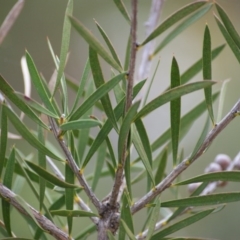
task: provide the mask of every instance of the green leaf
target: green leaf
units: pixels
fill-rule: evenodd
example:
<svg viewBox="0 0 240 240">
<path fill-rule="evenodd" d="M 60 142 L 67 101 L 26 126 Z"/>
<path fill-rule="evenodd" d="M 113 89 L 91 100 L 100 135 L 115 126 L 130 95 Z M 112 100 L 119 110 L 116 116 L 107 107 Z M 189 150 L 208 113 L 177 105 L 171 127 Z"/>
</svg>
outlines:
<svg viewBox="0 0 240 240">
<path fill-rule="evenodd" d="M 145 150 L 145 147 L 143 146 L 143 142 L 142 142 L 140 137 L 136 129 L 135 130 L 135 126 L 133 126 L 132 136 L 133 140 L 134 147 L 135 147 L 138 153 L 140 158 L 144 165 L 149 176 L 151 180 L 153 185 L 155 185 L 153 174 L 152 170 L 151 159 L 149 159 Z"/>
<path fill-rule="evenodd" d="M 202 58 L 196 62 L 181 75 L 181 83 L 184 84 L 186 83 L 193 78 L 196 74 L 202 70 Z M 223 44 L 213 50 L 212 49 L 211 55 L 212 53 L 212 60 L 213 60 L 221 53 L 225 46 L 225 44 Z"/>
<path fill-rule="evenodd" d="M 79 158 L 79 164 L 82 163 L 84 158 L 83 157 L 87 149 L 88 144 L 90 135 L 90 128 L 85 128 L 87 129 L 83 129 L 79 130 L 78 143 L 77 147 Z M 88 98 L 94 91 L 94 82 L 90 80 L 89 85 L 86 91 L 86 95 L 85 98 L 88 99 Z M 82 118 L 87 118 L 92 114 L 93 108 L 94 107 L 90 107 L 83 115 Z"/>
<path fill-rule="evenodd" d="M 181 207 L 198 206 L 202 206 L 218 204 L 233 202 L 240 201 L 240 192 L 228 192 L 230 193 L 225 193 L 213 194 L 204 196 L 200 196 L 192 197 L 181 199 L 164 202 L 163 201 L 161 207 Z"/>
<path fill-rule="evenodd" d="M 162 94 L 150 102 L 144 107 L 142 108 L 136 116 L 134 120 L 136 120 L 139 118 L 141 118 L 146 115 L 153 111 L 159 107 L 166 103 L 182 96 L 200 89 L 208 87 L 216 83 L 217 82 L 211 81 L 200 81 L 202 82 L 188 83 L 190 84 L 181 85 L 181 86 L 167 91 Z"/>
<path fill-rule="evenodd" d="M 84 89 L 86 86 L 87 81 L 90 73 L 91 67 L 90 69 L 90 64 L 89 59 L 88 59 L 84 68 L 82 76 L 80 81 L 80 85 L 77 88 L 77 94 L 75 99 L 74 102 L 71 112 L 69 115 L 70 117 L 75 110 L 79 101 L 83 94 L 84 90 Z"/>
<path fill-rule="evenodd" d="M 99 215 L 94 213 L 80 210 L 54 210 L 50 212 L 54 215 L 69 217 L 69 216 L 72 217 L 99 217 Z"/>
<path fill-rule="evenodd" d="M 70 41 L 71 25 L 71 24 L 68 18 L 69 15 L 72 15 L 73 9 L 73 0 L 68 0 L 68 2 L 65 14 L 63 26 L 62 41 L 61 45 L 60 60 L 57 77 L 56 83 L 54 88 L 53 95 L 54 95 L 59 85 L 60 81 L 63 76 L 63 74 L 66 62 L 67 54 L 69 46 Z"/>
<path fill-rule="evenodd" d="M 37 139 L 29 130 L 24 123 L 20 120 L 16 114 L 12 112 L 12 110 L 7 107 L 4 104 L 3 106 L 6 110 L 7 115 L 9 119 L 16 129 L 28 143 L 40 151 L 48 156 L 60 161 L 63 161 L 61 157 L 57 156 L 53 153 L 40 142 Z"/>
<path fill-rule="evenodd" d="M 126 114 L 124 119 L 123 120 L 119 133 L 118 144 L 118 155 L 119 163 L 123 163 L 122 162 L 124 159 L 121 157 L 126 154 L 123 154 L 124 149 L 124 145 L 126 147 L 127 138 L 129 134 L 130 129 L 133 119 L 137 112 L 137 110 L 140 104 L 139 100 L 138 102 L 134 103 L 130 108 Z"/>
<path fill-rule="evenodd" d="M 41 113 L 56 119 L 60 118 L 59 117 L 59 116 L 53 113 L 37 102 L 33 99 L 24 95 L 21 93 L 16 92 L 16 93 L 21 100 L 25 102 L 28 106 L 34 110 L 35 110 L 39 113 Z"/>
<path fill-rule="evenodd" d="M 97 89 L 104 85 L 105 82 L 103 76 L 100 64 L 98 58 L 96 50 L 95 52 L 90 46 L 89 51 L 89 56 L 92 73 L 95 85 Z M 118 128 L 116 120 L 112 107 L 110 99 L 108 93 L 101 98 L 101 102 L 103 107 L 105 111 L 105 113 L 112 123 L 115 129 L 119 129 Z"/>
<path fill-rule="evenodd" d="M 227 86 L 230 80 L 231 79 L 226 79 L 228 80 L 224 80 L 221 88 L 220 93 L 219 99 L 218 108 L 217 123 L 220 122 L 221 119 L 223 115 L 223 108 L 225 101 Z"/>
<path fill-rule="evenodd" d="M 191 25 L 197 21 L 203 16 L 211 9 L 212 5 L 211 3 L 209 4 L 208 4 L 199 10 L 194 13 L 189 17 L 181 23 L 168 34 L 161 42 L 157 47 L 154 52 L 153 55 L 155 55 L 162 49 L 170 42 L 174 39 L 181 33 Z"/>
<path fill-rule="evenodd" d="M 28 52 L 26 50 L 26 58 L 28 67 L 32 82 L 39 96 L 48 110 L 52 112 L 53 114 L 57 114 L 57 112 L 53 106 L 53 105 L 46 91 L 39 74 L 34 63 L 32 58 Z"/>
<path fill-rule="evenodd" d="M 60 126 L 61 129 L 66 131 L 68 130 L 81 129 L 90 128 L 98 126 L 102 125 L 101 124 L 101 122 L 97 120 L 91 119 L 79 119 L 81 120 L 72 121 L 64 123 L 61 125 Z"/>
<path fill-rule="evenodd" d="M 7 162 L 5 173 L 3 180 L 3 185 L 10 189 L 12 188 L 12 183 L 14 170 L 15 162 L 15 149 L 13 146 L 13 150 L 12 148 L 9 158 Z M 2 214 L 4 223 L 7 231 L 10 236 L 12 236 L 11 225 L 10 206 L 10 205 L 9 201 L 2 201 Z"/>
<path fill-rule="evenodd" d="M 222 7 L 216 2 L 215 1 L 215 5 L 222 21 L 226 29 L 240 50 L 240 37 L 231 21 L 228 16 L 224 11 Z"/>
<path fill-rule="evenodd" d="M 95 191 L 100 178 L 103 167 L 105 160 L 106 154 L 106 150 L 107 146 L 105 142 L 103 142 L 101 146 L 99 148 L 97 157 L 96 162 L 95 170 L 94 173 L 94 177 L 92 183 L 92 190 Z"/>
<path fill-rule="evenodd" d="M 125 221 L 121 219 L 121 223 L 123 226 L 129 238 L 129 239 L 133 240 L 137 240 L 136 239 L 133 232 L 129 229 L 129 227 L 125 222 Z"/>
<path fill-rule="evenodd" d="M 141 46 L 145 45 L 147 43 L 155 38 L 161 34 L 173 25 L 188 15 L 192 13 L 208 2 L 205 1 L 199 1 L 187 5 L 177 11 L 170 16 L 165 20 L 148 36 L 140 45 Z"/>
<path fill-rule="evenodd" d="M 160 159 L 157 170 L 155 176 L 155 183 L 156 185 L 160 183 L 164 176 L 165 171 L 167 163 L 168 149 L 166 148 L 162 150 L 164 151 L 159 154 L 161 155 L 156 158 L 159 159 L 160 157 Z"/>
<path fill-rule="evenodd" d="M 57 186 L 64 188 L 79 188 L 79 186 L 72 184 L 70 184 L 61 180 L 44 169 L 33 163 L 29 161 L 25 160 L 25 161 L 30 168 L 34 171 L 40 176 L 44 178 L 48 181 Z"/>
<path fill-rule="evenodd" d="M 161 199 L 157 198 L 154 203 L 155 203 L 155 205 L 152 211 L 152 213 L 150 217 L 148 229 L 148 232 L 146 238 L 148 240 L 150 240 L 153 234 L 155 229 L 155 225 L 157 222 L 159 216 L 160 210 L 160 204 L 161 206 L 160 200 Z"/>
<path fill-rule="evenodd" d="M 92 233 L 96 231 L 96 225 L 94 224 L 89 224 L 85 229 L 75 236 L 77 237 L 73 238 L 76 240 L 80 240 L 87 239 L 88 236 Z"/>
<path fill-rule="evenodd" d="M 181 118 L 181 132 L 185 131 L 190 128 L 194 121 L 195 120 L 206 110 L 206 106 L 205 101 L 199 104 L 194 108 L 186 114 Z M 159 148 L 170 139 L 171 133 L 171 129 L 169 128 L 158 138 L 152 143 L 151 148 L 152 146 L 152 151 L 156 151 Z M 214 102 L 217 98 L 219 94 L 220 93 L 215 93 L 213 96 L 213 100 Z"/>
<path fill-rule="evenodd" d="M 240 49 L 237 45 L 232 38 L 229 33 L 223 25 L 222 23 L 216 15 L 214 15 L 215 19 L 222 34 L 232 51 L 235 56 L 237 59 L 240 64 Z"/>
<path fill-rule="evenodd" d="M 49 127 L 41 121 L 41 119 L 28 107 L 26 103 L 19 98 L 14 90 L 2 76 L 0 74 L 0 90 L 15 104 L 18 108 L 20 110 L 23 112 L 30 118 L 35 122 L 39 124 L 46 129 L 49 129 Z"/>
<path fill-rule="evenodd" d="M 172 148 L 173 162 L 173 166 L 175 166 L 177 162 L 178 149 L 179 141 L 180 126 L 181 110 L 181 99 L 180 97 L 175 99 L 170 102 L 170 109 L 171 129 Z M 173 89 L 180 86 L 181 84 L 180 74 L 178 64 L 175 57 L 173 57 L 171 71 L 171 89 Z"/>
<path fill-rule="evenodd" d="M 206 80 L 211 80 L 212 78 L 212 69 L 211 64 L 212 60 L 211 53 L 211 38 L 209 29 L 207 25 L 206 25 L 204 34 L 203 49 L 203 53 L 202 51 L 203 57 L 202 56 L 203 62 L 203 79 Z M 212 88 L 210 87 L 204 89 L 205 97 L 206 102 L 210 118 L 211 118 L 213 125 L 215 124 L 214 116 L 213 112 L 212 103 Z"/>
<path fill-rule="evenodd" d="M 115 240 L 115 238 L 111 231 L 109 230 L 107 230 L 107 235 L 109 240 Z"/>
<path fill-rule="evenodd" d="M 77 31 L 84 39 L 89 45 L 92 49 L 93 49 L 109 64 L 114 68 L 120 72 L 122 72 L 122 68 L 119 65 L 112 57 L 107 51 L 101 44 L 83 24 L 75 18 L 70 16 L 69 17 L 70 21 L 72 25 Z"/>
<path fill-rule="evenodd" d="M 1 132 L 0 141 L 1 139 L 0 148 L 0 178 L 1 180 L 1 176 L 3 168 L 5 163 L 5 159 L 7 144 L 8 126 L 7 116 L 5 108 L 1 108 Z"/>
<path fill-rule="evenodd" d="M 130 25 L 130 17 L 124 4 L 122 0 L 114 0 L 114 2 L 121 13 L 127 21 Z"/>
<path fill-rule="evenodd" d="M 209 173 L 201 175 L 195 177 L 175 184 L 173 184 L 177 186 L 180 185 L 184 185 L 197 182 L 201 182 L 222 181 L 227 181 L 240 182 L 240 172 L 238 171 L 227 171 L 223 172 L 217 172 Z"/>
<path fill-rule="evenodd" d="M 112 129 L 112 125 L 110 121 L 111 120 L 107 120 L 99 132 L 91 146 L 86 157 L 85 158 L 83 165 L 84 166 L 86 166 L 88 162 L 89 162 L 91 158 L 97 150 L 98 148 L 101 144 L 106 138 Z M 122 116 L 124 108 L 124 104 L 125 100 L 123 98 L 120 103 L 115 107 L 114 112 L 117 121 L 121 116 Z M 143 80 L 136 85 L 133 90 L 133 97 L 135 97 L 141 89 L 146 81 L 144 80 Z"/>
<path fill-rule="evenodd" d="M 40 177 L 39 180 L 39 206 L 40 211 L 42 211 L 43 205 L 45 194 L 46 182 L 44 178 Z M 45 169 L 46 169 L 46 156 L 39 151 L 38 152 L 38 162 L 39 166 Z M 44 146 L 44 135 L 43 130 L 39 125 L 38 127 L 38 138 L 39 142 L 41 142 Z"/>
<path fill-rule="evenodd" d="M 99 100 L 113 88 L 123 79 L 126 73 L 122 73 L 113 78 L 101 86 L 88 98 L 82 103 L 80 107 L 78 107 L 74 113 L 72 115 L 69 120 L 70 121 L 78 119 L 90 108 Z"/>
<path fill-rule="evenodd" d="M 102 36 L 110 51 L 112 55 L 112 56 L 114 59 L 122 69 L 121 63 L 117 54 L 109 38 L 106 33 L 95 19 L 96 26 L 97 24 L 98 29 L 100 32 Z"/>
<path fill-rule="evenodd" d="M 189 217 L 182 220 L 168 227 L 167 227 L 158 233 L 154 235 L 151 239 L 152 240 L 157 240 L 161 239 L 166 236 L 171 234 L 192 224 L 204 218 L 210 214 L 214 211 L 214 209 L 210 209 L 201 212 Z"/>
<path fill-rule="evenodd" d="M 209 120 L 207 119 L 203 129 L 199 138 L 195 147 L 194 148 L 194 149 L 190 157 L 189 156 L 190 162 L 191 160 L 195 155 L 198 151 L 200 147 L 205 139 L 208 133 L 209 129 Z"/>
</svg>

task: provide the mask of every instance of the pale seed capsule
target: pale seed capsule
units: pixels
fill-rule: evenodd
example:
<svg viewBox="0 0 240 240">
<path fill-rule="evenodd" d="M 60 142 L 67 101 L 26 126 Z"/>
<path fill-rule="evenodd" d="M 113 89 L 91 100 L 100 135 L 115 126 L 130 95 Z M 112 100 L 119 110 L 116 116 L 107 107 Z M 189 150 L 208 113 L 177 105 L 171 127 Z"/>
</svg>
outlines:
<svg viewBox="0 0 240 240">
<path fill-rule="evenodd" d="M 234 160 L 234 167 L 236 170 L 240 170 L 240 156 L 238 153 L 238 155 Z M 238 158 L 238 156 L 239 156 L 239 157 Z"/>
<path fill-rule="evenodd" d="M 226 170 L 231 163 L 231 159 L 228 155 L 224 154 L 219 154 L 215 157 L 214 162 L 220 165 L 222 169 L 222 170 Z"/>
<path fill-rule="evenodd" d="M 202 183 L 192 183 L 188 185 L 188 189 L 189 193 L 193 193 L 201 184 Z"/>
<path fill-rule="evenodd" d="M 217 163 L 214 162 L 210 163 L 208 167 L 204 169 L 206 170 L 203 172 L 207 173 L 214 172 L 218 172 L 222 171 L 222 167 Z"/>
</svg>

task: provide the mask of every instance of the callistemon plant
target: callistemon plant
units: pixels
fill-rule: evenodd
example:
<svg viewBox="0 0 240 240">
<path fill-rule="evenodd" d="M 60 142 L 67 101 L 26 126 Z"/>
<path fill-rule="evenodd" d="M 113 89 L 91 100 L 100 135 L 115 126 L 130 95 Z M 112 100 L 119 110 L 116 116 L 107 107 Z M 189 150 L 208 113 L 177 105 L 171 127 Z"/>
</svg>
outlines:
<svg viewBox="0 0 240 240">
<path fill-rule="evenodd" d="M 127 8 L 122 0 L 114 0 L 117 10 L 129 27 L 129 35 L 125 36 L 126 53 L 124 59 L 118 58 L 118 51 L 112 43 L 105 30 L 96 21 L 96 26 L 102 38 L 98 40 L 73 14 L 73 0 L 68 0 L 63 26 L 63 30 L 59 57 L 55 54 L 49 38 L 46 42 L 56 68 L 51 80 L 45 79 L 38 69 L 30 52 L 26 50 L 21 62 L 26 92 L 22 93 L 17 92 L 4 76 L 0 76 L 1 103 L 0 184 L 1 205 L 0 210 L 0 231 L 1 239 L 63 239 L 97 239 L 101 240 L 148 239 L 207 239 L 197 235 L 193 237 L 182 236 L 178 237 L 178 231 L 223 209 L 226 203 L 240 201 L 240 192 L 226 192 L 222 191 L 228 182 L 240 182 L 240 153 L 233 159 L 221 152 L 221 146 L 214 159 L 209 159 L 208 164 L 202 174 L 186 180 L 182 173 L 204 154 L 216 137 L 240 114 L 240 100 L 235 104 L 226 115 L 222 116 L 222 112 L 227 82 L 222 79 L 215 82 L 212 78 L 212 62 L 222 51 L 227 44 L 240 64 L 240 37 L 225 10 L 215 1 L 193 1 L 174 12 L 163 20 L 158 21 L 165 4 L 163 0 L 152 0 L 150 14 L 146 26 L 147 35 L 145 39 L 137 39 L 137 30 L 145 26 L 137 25 L 139 0 L 131 0 L 131 7 Z M 211 14 L 226 43 L 215 48 L 211 47 L 211 28 L 206 24 L 202 34 L 201 57 L 191 64 L 185 72 L 181 74 L 176 54 L 172 57 L 169 74 L 169 86 L 149 101 L 148 95 L 160 63 L 151 70 L 151 63 L 169 43 L 208 12 Z M 65 68 L 68 57 L 71 28 L 79 34 L 88 45 L 88 56 L 80 81 L 76 81 L 66 73 Z M 149 136 L 150 126 L 144 121 L 145 117 L 168 103 L 170 120 L 167 131 L 157 133 L 158 137 L 153 141 Z M 0 25 L 0 44 L 1 44 L 24 6 L 24 0 L 19 0 Z M 191 150 L 185 150 L 179 144 L 184 137 L 190 133 L 189 129 L 203 113 L 208 116 L 197 139 L 195 135 L 191 138 L 195 145 Z M 196 91 L 202 91 L 205 98 L 198 102 L 184 114 L 181 113 L 181 103 L 183 96 Z M 25 223 L 28 234 L 24 230 L 16 234 L 18 224 L 11 209 L 16 209 Z M 106 65 L 111 79 L 105 79 L 101 65 L 104 61 Z M 189 190 L 187 195 L 180 194 L 178 189 L 182 184 Z M 99 197 L 97 191 L 108 188 L 107 194 L 103 199 Z M 211 88 L 218 82 L 221 87 L 220 91 L 213 93 Z M 30 94 L 32 87 L 38 95 L 38 101 Z M 191 81 L 195 75 L 200 72 L 202 77 L 197 81 Z M 136 195 L 136 186 L 141 187 L 141 194 Z M 218 99 L 218 112 L 212 105 Z M 121 32 L 120 27 L 115 27 L 116 35 Z M 8 144 L 8 139 L 16 143 L 12 146 Z M 38 204 L 32 204 L 32 195 Z M 168 188 L 171 195 L 164 195 Z M 28 193 L 22 191 L 28 185 Z M 69 101 L 70 90 L 73 101 Z M 141 217 L 134 215 L 142 211 Z"/>
</svg>

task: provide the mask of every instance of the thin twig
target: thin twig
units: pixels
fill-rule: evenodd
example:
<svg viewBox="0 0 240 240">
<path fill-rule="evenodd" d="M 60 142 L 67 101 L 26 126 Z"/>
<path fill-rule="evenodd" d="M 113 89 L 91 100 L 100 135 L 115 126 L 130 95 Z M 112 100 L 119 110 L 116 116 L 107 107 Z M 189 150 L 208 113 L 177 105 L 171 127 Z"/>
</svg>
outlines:
<svg viewBox="0 0 240 240">
<path fill-rule="evenodd" d="M 28 204 L 27 205 L 32 212 L 32 213 L 36 220 L 43 229 L 51 235 L 60 240 L 68 240 L 72 239 L 72 238 L 68 236 L 68 234 L 61 230 L 56 226 L 47 218 Z M 15 198 L 16 195 L 10 190 L 1 183 L 0 184 L 0 194 L 2 198 L 6 200 L 13 206 L 22 214 L 26 216 L 30 217 L 29 213 L 27 212 Z"/>
<path fill-rule="evenodd" d="M 125 113 L 128 111 L 132 104 L 132 94 L 134 82 L 134 76 L 136 59 L 136 55 L 137 49 L 136 44 L 137 18 L 137 0 L 132 0 L 132 9 L 131 30 L 131 47 L 130 62 L 128 76 L 127 87 L 126 100 L 125 109 Z M 119 166 L 118 167 L 116 172 L 115 179 L 110 200 L 110 205 L 112 206 L 116 206 L 118 197 L 119 190 L 122 184 L 124 172 L 124 168 L 127 155 L 127 145 L 128 135 L 125 140 L 124 146 L 121 157 Z"/>
<path fill-rule="evenodd" d="M 62 180 L 65 181 L 65 178 L 61 172 L 51 159 L 47 156 L 46 159 L 50 167 L 57 177 Z M 75 203 L 83 210 L 88 212 L 92 212 L 92 211 L 89 207 L 77 193 L 75 193 Z M 97 217 L 90 217 L 91 221 L 97 225 L 99 220 L 99 218 Z"/>
<path fill-rule="evenodd" d="M 100 214 L 102 214 L 101 213 L 103 209 L 101 201 L 98 199 L 91 189 L 80 170 L 77 165 L 74 159 L 65 142 L 60 136 L 59 138 L 59 132 L 60 134 L 59 128 L 56 123 L 55 120 L 49 117 L 49 121 L 53 132 L 55 137 L 63 151 L 67 159 L 67 162 L 77 178 L 80 184 L 83 188 L 85 192 L 92 202 Z"/>
<path fill-rule="evenodd" d="M 151 56 L 154 50 L 155 42 L 155 40 L 152 40 L 143 47 L 143 51 L 140 64 L 138 69 L 137 80 L 138 81 L 149 78 L 150 69 L 151 71 L 152 58 Z M 146 30 L 146 36 L 149 36 L 157 26 L 160 16 L 164 0 L 152 0 L 152 2 L 149 17 L 146 23 L 145 22 Z M 135 101 L 140 100 L 145 96 L 145 92 L 147 88 L 147 87 L 146 83 L 145 85 L 139 93 L 137 97 L 136 96 Z"/>
<path fill-rule="evenodd" d="M 240 109 L 240 100 L 238 100 L 238 101 L 231 110 L 222 120 L 222 121 L 218 124 L 211 130 L 206 138 L 195 155 L 190 159 L 188 158 L 183 161 L 160 183 L 152 190 L 149 192 L 135 203 L 133 205 L 131 208 L 131 213 L 133 214 L 140 210 L 141 209 L 158 195 L 163 192 L 166 188 L 170 187 L 173 181 L 187 168 L 198 158 L 203 154 L 213 141 L 220 132 L 238 115 L 239 115 Z"/>
<path fill-rule="evenodd" d="M 1 44 L 8 33 L 12 26 L 16 20 L 22 9 L 24 4 L 24 0 L 19 0 L 13 7 L 6 17 L 0 28 L 0 44 Z"/>
</svg>

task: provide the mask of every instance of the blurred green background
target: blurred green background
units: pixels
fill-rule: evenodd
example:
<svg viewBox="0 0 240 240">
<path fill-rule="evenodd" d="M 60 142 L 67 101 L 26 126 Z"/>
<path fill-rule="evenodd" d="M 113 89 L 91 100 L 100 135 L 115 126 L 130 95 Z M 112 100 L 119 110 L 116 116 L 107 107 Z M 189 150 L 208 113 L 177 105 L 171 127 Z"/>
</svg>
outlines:
<svg viewBox="0 0 240 240">
<path fill-rule="evenodd" d="M 16 22 L 0 47 L 0 72 L 17 91 L 23 92 L 23 84 L 20 60 L 26 48 L 32 56 L 39 71 L 49 80 L 54 70 L 54 65 L 47 44 L 46 38 L 49 38 L 56 54 L 59 55 L 60 51 L 63 19 L 67 2 L 66 0 L 48 0 L 34 1 L 26 0 L 24 8 Z M 214 20 L 213 13 L 217 11 L 213 7 L 209 13 L 169 44 L 153 61 L 153 70 L 159 57 L 161 61 L 149 99 L 156 97 L 169 85 L 171 60 L 174 54 L 177 60 L 182 74 L 194 62 L 201 57 L 204 27 L 207 22 L 209 26 L 212 39 L 212 49 L 225 42 Z M 84 25 L 90 29 L 95 36 L 102 41 L 94 22 L 93 18 L 104 28 L 116 49 L 122 62 L 124 61 L 125 49 L 129 32 L 129 26 L 120 14 L 111 0 L 74 0 L 74 16 L 82 21 Z M 224 240 L 236 240 L 240 238 L 240 202 L 227 205 L 224 210 L 208 217 L 202 221 L 192 225 L 176 235 L 214 238 Z M 204 155 L 196 163 L 183 173 L 181 178 L 185 179 L 203 173 L 204 169 L 214 158 L 219 153 L 226 153 L 233 159 L 240 150 L 239 131 L 240 123 L 237 117 L 219 136 Z M 214 91 L 220 89 L 222 80 L 230 78 L 226 95 L 223 114 L 227 113 L 239 97 L 240 81 L 240 69 L 237 61 L 227 45 L 223 52 L 213 63 L 213 79 L 221 82 L 214 86 Z M 71 37 L 69 60 L 65 72 L 76 79 L 80 79 L 88 52 L 88 47 L 84 40 L 73 30 Z M 169 105 L 166 105 L 144 119 L 152 143 L 169 125 Z M 206 115 L 204 115 L 194 125 L 179 146 L 184 148 L 185 157 L 189 154 L 193 148 L 201 131 Z M 240 34 L 240 0 L 219 0 L 220 5 L 225 9 Z M 149 15 L 151 0 L 139 0 L 138 21 L 138 41 L 140 42 L 144 39 L 145 33 L 144 25 Z M 182 6 L 193 1 L 181 0 L 168 0 L 164 2 L 162 14 L 160 20 L 164 19 Z M 204 98 L 203 90 L 183 97 L 183 115 Z M 16 1 L 14 0 L 0 0 L 0 24 Z M 22 236 L 30 237 L 25 221 L 16 214 L 17 228 L 14 227 L 14 231 Z M 109 181 L 104 183 L 104 188 L 99 183 L 97 194 L 103 198 L 110 190 L 112 185 Z M 230 183 L 224 188 L 216 191 L 240 190 L 239 184 Z M 145 214 L 140 213 L 135 216 L 136 229 L 139 230 Z M 134 189 L 135 197 L 140 197 L 144 193 L 141 185 Z M 103 63 L 106 79 L 110 78 L 110 67 Z M 165 200 L 174 197 L 168 192 L 164 193 L 161 197 Z M 181 196 L 188 196 L 186 188 L 181 186 Z M 11 141 L 8 147 L 15 143 L 18 148 L 22 143 L 18 141 Z M 199 73 L 193 80 L 201 80 L 203 74 Z M 29 153 L 29 144 L 24 144 L 25 153 Z M 26 190 L 23 197 L 28 201 L 30 196 Z M 141 57 L 142 52 L 138 51 L 138 62 Z M 75 225 L 74 233 L 79 230 L 79 226 Z M 128 0 L 126 5 L 130 11 L 130 1 Z M 31 204 L 37 206 L 34 200 L 30 200 Z M 217 104 L 214 111 L 217 116 Z M 93 162 L 90 168 L 95 167 Z M 95 239 L 94 235 L 89 239 Z"/>
</svg>

